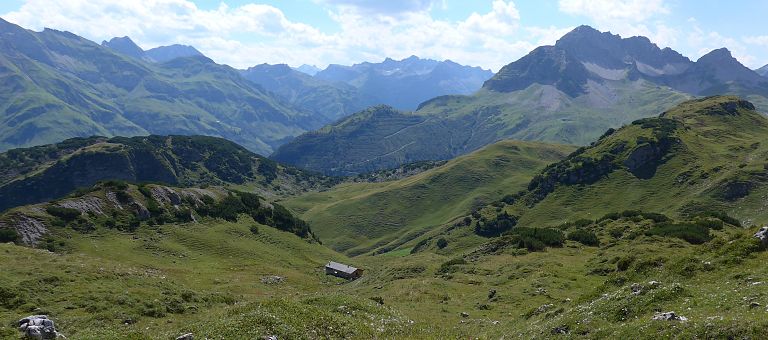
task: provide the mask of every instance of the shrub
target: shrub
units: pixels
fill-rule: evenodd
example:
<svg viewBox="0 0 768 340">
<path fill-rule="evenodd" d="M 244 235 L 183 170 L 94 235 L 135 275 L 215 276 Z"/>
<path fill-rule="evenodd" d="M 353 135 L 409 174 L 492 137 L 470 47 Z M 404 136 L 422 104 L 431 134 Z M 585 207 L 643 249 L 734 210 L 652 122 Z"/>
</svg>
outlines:
<svg viewBox="0 0 768 340">
<path fill-rule="evenodd" d="M 15 242 L 17 242 L 19 238 L 19 235 L 15 229 L 7 228 L 3 228 L 1 229 L 0 230 L 0 243 Z"/>
<path fill-rule="evenodd" d="M 670 218 L 663 214 L 657 213 L 642 213 L 643 218 L 651 220 L 656 223 L 666 222 L 671 220 Z"/>
<path fill-rule="evenodd" d="M 443 263 L 438 270 L 438 273 L 443 274 L 448 273 L 453 271 L 453 267 L 457 265 L 462 265 L 467 264 L 466 260 L 464 258 L 460 257 L 459 258 L 455 258 L 450 260 Z"/>
<path fill-rule="evenodd" d="M 674 237 L 682 239 L 692 244 L 702 244 L 712 239 L 708 228 L 694 223 L 665 223 L 654 225 L 650 230 L 646 232 L 646 235 L 652 236 L 652 235 L 668 237 Z"/>
<path fill-rule="evenodd" d="M 598 222 L 601 222 L 607 220 L 617 220 L 622 217 L 621 216 L 619 213 L 609 213 L 598 219 L 597 223 Z"/>
<path fill-rule="evenodd" d="M 128 203 L 132 201 L 132 197 L 127 192 L 123 190 L 120 190 L 115 192 L 116 197 L 118 201 L 122 204 L 124 204 Z"/>
<path fill-rule="evenodd" d="M 626 271 L 634 261 L 636 259 L 632 256 L 626 256 L 618 259 L 616 263 L 616 267 L 618 271 Z"/>
<path fill-rule="evenodd" d="M 259 229 L 258 225 L 251 225 L 249 228 L 250 232 L 255 235 L 258 235 L 259 233 Z"/>
<path fill-rule="evenodd" d="M 596 234 L 590 231 L 579 229 L 581 230 L 576 230 L 568 233 L 567 239 L 572 240 L 588 246 L 599 246 L 600 242 Z"/>
<path fill-rule="evenodd" d="M 448 244 L 447 240 L 444 238 L 439 238 L 436 243 L 437 247 L 440 249 L 441 249 L 445 248 Z"/>
<path fill-rule="evenodd" d="M 118 190 L 125 190 L 128 188 L 128 184 L 124 181 L 120 180 L 109 180 L 102 182 L 102 187 L 114 188 Z"/>
<path fill-rule="evenodd" d="M 478 223 L 475 228 L 475 233 L 480 236 L 491 237 L 498 236 L 507 231 L 511 230 L 517 223 L 517 217 L 510 215 L 505 211 L 498 215 L 492 220 L 482 224 Z"/>
<path fill-rule="evenodd" d="M 45 209 L 48 214 L 57 217 L 67 222 L 70 222 L 81 216 L 81 212 L 79 210 L 70 208 L 61 207 L 59 206 L 50 205 Z"/>
<path fill-rule="evenodd" d="M 151 190 L 149 187 L 143 184 L 138 186 L 138 190 L 141 194 L 147 198 L 151 198 L 152 197 Z"/>
<path fill-rule="evenodd" d="M 539 241 L 546 246 L 555 247 L 561 247 L 566 239 L 564 235 L 560 230 L 549 228 L 541 228 L 519 227 L 512 230 L 509 234 L 518 235 L 525 241 L 527 239 Z"/>
</svg>

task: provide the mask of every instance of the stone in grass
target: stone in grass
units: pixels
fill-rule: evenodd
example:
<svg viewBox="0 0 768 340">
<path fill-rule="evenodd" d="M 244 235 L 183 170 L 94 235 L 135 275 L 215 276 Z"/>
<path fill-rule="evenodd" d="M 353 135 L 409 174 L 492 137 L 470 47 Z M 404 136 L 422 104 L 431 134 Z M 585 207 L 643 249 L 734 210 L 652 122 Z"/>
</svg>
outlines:
<svg viewBox="0 0 768 340">
<path fill-rule="evenodd" d="M 58 333 L 55 328 L 54 322 L 45 315 L 32 315 L 18 321 L 19 329 L 24 335 L 26 338 L 33 339 L 50 339 L 65 338 L 62 334 Z"/>
<path fill-rule="evenodd" d="M 469 317 L 469 314 L 466 312 L 461 312 L 460 315 L 461 317 L 465 318 Z"/>
<path fill-rule="evenodd" d="M 272 276 L 266 276 L 260 279 L 263 284 L 279 284 L 284 282 L 285 278 L 280 276 L 274 275 L 270 275 Z"/>
<path fill-rule="evenodd" d="M 193 333 L 186 333 L 176 338 L 176 340 L 194 340 L 194 336 Z"/>
<path fill-rule="evenodd" d="M 665 312 L 656 314 L 652 319 L 654 320 L 661 321 L 679 321 L 683 322 L 688 320 L 686 317 L 677 315 L 674 311 L 669 311 L 671 312 Z"/>
<path fill-rule="evenodd" d="M 768 227 L 761 227 L 759 231 L 754 234 L 754 237 L 758 239 L 764 246 L 768 246 Z"/>
</svg>

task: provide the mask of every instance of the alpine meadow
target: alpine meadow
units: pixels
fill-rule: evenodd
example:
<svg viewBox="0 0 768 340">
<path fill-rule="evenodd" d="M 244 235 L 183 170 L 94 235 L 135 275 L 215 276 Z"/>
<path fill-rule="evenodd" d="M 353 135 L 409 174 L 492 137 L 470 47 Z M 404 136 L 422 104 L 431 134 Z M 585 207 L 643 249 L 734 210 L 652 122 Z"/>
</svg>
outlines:
<svg viewBox="0 0 768 340">
<path fill-rule="evenodd" d="M 768 39 L 759 14 L 768 11 L 766 3 L 656 0 L 435 1 L 255 0 L 59 1 L 17 0 L 0 6 L 0 339 L 668 339 L 768 339 L 768 103 Z"/>
</svg>

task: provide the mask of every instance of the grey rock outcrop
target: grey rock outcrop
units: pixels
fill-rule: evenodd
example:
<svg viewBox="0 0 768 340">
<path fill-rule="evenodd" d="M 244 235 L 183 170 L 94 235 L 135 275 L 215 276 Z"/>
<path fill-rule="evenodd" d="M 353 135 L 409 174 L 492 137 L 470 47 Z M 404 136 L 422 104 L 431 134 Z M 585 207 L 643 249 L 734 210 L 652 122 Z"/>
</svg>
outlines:
<svg viewBox="0 0 768 340">
<path fill-rule="evenodd" d="M 54 322 L 45 315 L 32 315 L 18 321 L 19 330 L 23 333 L 26 338 L 31 339 L 49 339 L 66 338 L 55 330 Z"/>
<path fill-rule="evenodd" d="M 652 319 L 654 320 L 661 321 L 679 321 L 683 322 L 688 320 L 686 317 L 677 315 L 674 311 L 669 311 L 671 312 L 665 312 L 656 314 Z"/>
<path fill-rule="evenodd" d="M 754 237 L 758 239 L 764 246 L 768 245 L 768 227 L 761 227 L 759 231 L 754 234 Z"/>
</svg>

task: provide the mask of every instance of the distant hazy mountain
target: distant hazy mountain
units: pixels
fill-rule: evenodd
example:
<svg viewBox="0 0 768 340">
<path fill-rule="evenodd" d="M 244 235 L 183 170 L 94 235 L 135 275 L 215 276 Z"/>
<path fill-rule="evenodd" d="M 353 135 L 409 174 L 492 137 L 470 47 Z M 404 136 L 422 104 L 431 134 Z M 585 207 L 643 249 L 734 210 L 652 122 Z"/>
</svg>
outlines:
<svg viewBox="0 0 768 340">
<path fill-rule="evenodd" d="M 768 77 L 768 65 L 766 65 L 756 70 L 755 71 L 759 74 L 765 77 Z"/>
<path fill-rule="evenodd" d="M 310 65 L 304 64 L 299 67 L 294 69 L 298 71 L 306 74 L 312 76 L 316 75 L 317 73 L 321 71 L 321 69 L 313 65 Z"/>
<path fill-rule="evenodd" d="M 51 143 L 78 136 L 128 136 L 152 134 L 192 134 L 224 137 L 262 154 L 269 154 L 275 147 L 301 133 L 329 122 L 308 112 L 299 110 L 243 78 L 237 70 L 218 64 L 202 56 L 176 58 L 164 63 L 148 63 L 145 58 L 136 58 L 137 47 L 127 38 L 114 39 L 102 46 L 71 33 L 47 29 L 41 32 L 30 31 L 0 19 L 0 126 L 0 150 Z M 155 55 L 172 55 L 161 50 Z"/>
<path fill-rule="evenodd" d="M 483 89 L 471 96 L 441 96 L 425 102 L 413 113 L 406 113 L 383 107 L 369 109 L 318 131 L 306 134 L 281 147 L 272 157 L 282 162 L 328 173 L 358 173 L 421 160 L 449 159 L 505 138 L 548 141 L 561 143 L 585 145 L 595 140 L 609 128 L 615 128 L 639 118 L 654 116 L 691 97 L 723 93 L 740 95 L 750 100 L 763 112 L 768 112 L 768 80 L 742 65 L 725 49 L 715 50 L 694 62 L 669 48 L 661 49 L 644 37 L 623 38 L 609 33 L 602 33 L 588 26 L 581 26 L 564 36 L 553 46 L 543 46 L 503 68 L 483 85 Z M 354 83 L 369 81 L 357 76 L 352 68 L 330 68 L 317 75 Z M 412 64 L 411 73 L 428 68 L 426 62 Z"/>
<path fill-rule="evenodd" d="M 125 37 L 115 37 L 108 41 L 103 41 L 101 45 L 123 54 L 146 61 L 162 63 L 176 58 L 196 56 L 205 56 L 192 46 L 175 44 L 168 46 L 161 46 L 144 51 L 127 36 Z"/>
<path fill-rule="evenodd" d="M 349 85 L 334 83 L 316 78 L 291 68 L 284 64 L 277 65 L 261 64 L 242 71 L 242 75 L 249 80 L 280 96 L 289 103 L 304 110 L 311 112 L 320 117 L 324 117 L 329 123 L 341 118 L 349 115 L 375 103 L 372 99 L 363 97 L 357 89 Z"/>
<path fill-rule="evenodd" d="M 160 62 L 160 63 L 172 60 L 173 59 L 182 57 L 199 56 L 203 56 L 203 54 L 193 47 L 186 45 L 172 44 L 174 45 L 156 47 L 145 51 L 145 55 L 155 62 Z"/>
<path fill-rule="evenodd" d="M 317 73 L 315 77 L 326 81 L 351 85 L 359 89 L 361 95 L 367 98 L 372 98 L 375 103 L 389 105 L 399 109 L 412 110 L 424 101 L 437 96 L 451 94 L 472 94 L 481 87 L 482 83 L 494 74 L 490 71 L 477 67 L 463 66 L 448 60 L 442 62 L 428 59 L 421 59 L 415 56 L 410 57 L 399 61 L 388 58 L 380 63 L 371 63 L 367 62 L 350 66 L 330 65 L 324 70 Z"/>
<path fill-rule="evenodd" d="M 260 64 L 242 72 L 244 77 L 281 96 L 288 102 L 298 107 L 334 121 L 372 105 L 383 104 L 406 110 L 414 110 L 421 102 L 441 95 L 474 93 L 493 73 L 477 68 L 464 66 L 448 61 L 441 62 L 413 57 L 399 61 L 388 59 L 381 63 L 364 63 L 351 66 L 330 65 L 327 69 L 319 72 L 313 77 L 306 72 L 291 68 L 286 65 L 276 65 Z"/>
</svg>

